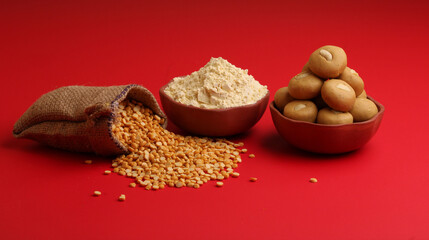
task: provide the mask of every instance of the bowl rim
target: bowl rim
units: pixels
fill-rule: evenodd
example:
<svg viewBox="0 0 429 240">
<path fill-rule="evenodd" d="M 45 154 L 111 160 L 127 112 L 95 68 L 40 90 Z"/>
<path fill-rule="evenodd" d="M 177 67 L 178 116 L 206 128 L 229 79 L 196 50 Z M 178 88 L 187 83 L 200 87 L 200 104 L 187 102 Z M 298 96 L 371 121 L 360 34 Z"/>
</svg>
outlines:
<svg viewBox="0 0 429 240">
<path fill-rule="evenodd" d="M 243 109 L 249 109 L 261 104 L 267 99 L 269 100 L 270 93 L 267 87 L 267 93 L 255 103 L 232 107 L 218 109 L 218 108 L 213 109 L 201 108 L 194 106 L 181 103 L 175 100 L 167 94 L 164 91 L 167 86 L 175 80 L 173 79 L 159 89 L 159 93 L 172 102 L 179 105 L 179 106 L 200 111 L 213 112 L 220 112 L 218 113 L 227 112 L 232 110 Z"/>
<path fill-rule="evenodd" d="M 366 125 L 375 121 L 379 118 L 379 116 L 383 114 L 385 110 L 385 107 L 380 103 L 376 101 L 376 100 L 369 96 L 367 96 L 368 99 L 374 102 L 379 109 L 378 113 L 368 120 L 360 122 L 356 122 L 344 124 L 324 124 L 308 122 L 296 120 L 287 117 L 282 114 L 275 106 L 273 100 L 269 105 L 270 109 L 275 111 L 278 115 L 279 114 L 282 119 L 295 123 L 300 124 L 314 126 L 321 126 L 325 127 L 330 128 L 341 126 Z"/>
</svg>

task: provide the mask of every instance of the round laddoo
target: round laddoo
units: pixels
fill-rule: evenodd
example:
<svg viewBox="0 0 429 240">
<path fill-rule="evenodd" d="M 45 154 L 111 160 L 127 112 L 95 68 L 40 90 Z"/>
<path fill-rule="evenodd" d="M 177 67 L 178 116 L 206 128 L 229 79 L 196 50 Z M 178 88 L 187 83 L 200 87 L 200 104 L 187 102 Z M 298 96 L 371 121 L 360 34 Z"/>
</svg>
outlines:
<svg viewBox="0 0 429 240">
<path fill-rule="evenodd" d="M 325 79 L 332 78 L 336 78 L 343 72 L 347 65 L 347 56 L 345 52 L 342 48 L 335 46 L 330 45 L 326 45 L 318 49 L 311 54 L 308 63 L 310 70 L 316 75 L 320 77 Z"/>
<path fill-rule="evenodd" d="M 331 108 L 338 111 L 347 112 L 352 108 L 356 99 L 355 93 L 352 87 L 347 83 L 341 80 L 337 79 L 332 79 L 325 81 L 322 87 L 321 91 L 321 95 L 325 103 Z"/>
<path fill-rule="evenodd" d="M 348 124 L 353 123 L 353 117 L 351 113 L 347 112 L 342 112 L 338 111 L 328 108 L 324 108 L 320 110 L 319 109 L 316 122 L 322 124 L 334 125 L 337 124 Z"/>
<path fill-rule="evenodd" d="M 290 95 L 294 98 L 297 99 L 305 100 L 309 99 L 314 98 L 319 95 L 323 84 L 323 80 L 319 78 L 310 72 L 301 72 L 295 76 L 291 79 L 288 86 Z"/>
<path fill-rule="evenodd" d="M 364 83 L 362 79 L 356 71 L 348 67 L 346 67 L 343 72 L 343 73 L 340 74 L 338 78 L 346 82 L 354 89 L 356 96 L 359 96 L 362 92 L 364 88 Z"/>
<path fill-rule="evenodd" d="M 296 120 L 310 122 L 315 122 L 317 115 L 317 108 L 315 104 L 311 101 L 307 100 L 296 100 L 289 102 L 285 107 L 283 113 L 283 115 L 289 118 Z"/>
<path fill-rule="evenodd" d="M 353 116 L 354 121 L 356 122 L 360 122 L 368 120 L 375 116 L 378 112 L 378 109 L 375 103 L 368 99 L 364 98 L 357 98 L 352 109 L 351 108 L 350 112 Z"/>
<path fill-rule="evenodd" d="M 294 99 L 289 93 L 288 87 L 283 87 L 279 89 L 278 89 L 275 94 L 274 97 L 274 101 L 275 105 L 279 110 L 283 110 L 287 103 L 294 100 Z"/>
<path fill-rule="evenodd" d="M 308 61 L 307 61 L 305 65 L 303 67 L 301 71 L 302 72 L 311 72 L 311 71 L 308 64 L 309 64 Z"/>
<path fill-rule="evenodd" d="M 367 98 L 367 95 L 365 90 L 363 90 L 361 94 L 356 97 L 358 98 Z"/>
</svg>

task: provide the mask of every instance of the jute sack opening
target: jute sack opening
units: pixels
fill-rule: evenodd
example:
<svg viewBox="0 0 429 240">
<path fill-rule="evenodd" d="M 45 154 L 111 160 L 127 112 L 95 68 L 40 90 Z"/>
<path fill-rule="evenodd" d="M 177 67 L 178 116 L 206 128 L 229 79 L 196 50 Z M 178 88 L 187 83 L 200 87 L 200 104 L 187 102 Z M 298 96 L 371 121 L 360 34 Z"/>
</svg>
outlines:
<svg viewBox="0 0 429 240">
<path fill-rule="evenodd" d="M 156 114 L 165 119 L 163 126 L 165 128 L 167 124 L 167 120 L 165 115 L 160 108 L 156 100 L 149 90 L 139 85 L 134 84 L 129 85 L 102 87 L 74 86 L 62 87 L 42 95 L 18 120 L 14 126 L 13 133 L 16 138 L 25 138 L 32 139 L 50 146 L 71 151 L 82 152 L 93 152 L 100 155 L 116 155 L 126 153 L 128 149 L 111 133 L 111 127 L 120 102 L 127 98 L 133 99 L 148 107 Z"/>
</svg>

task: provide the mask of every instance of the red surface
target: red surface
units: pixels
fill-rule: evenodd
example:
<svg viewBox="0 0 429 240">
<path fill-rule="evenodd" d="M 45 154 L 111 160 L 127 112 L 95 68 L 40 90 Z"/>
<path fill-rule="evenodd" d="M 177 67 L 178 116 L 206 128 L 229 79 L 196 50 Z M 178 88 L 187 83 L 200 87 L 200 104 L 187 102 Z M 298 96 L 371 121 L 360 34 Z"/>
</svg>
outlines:
<svg viewBox="0 0 429 240">
<path fill-rule="evenodd" d="M 429 161 L 427 153 L 428 132 L 427 117 L 427 73 L 429 49 L 429 3 L 425 1 L 392 1 L 381 3 L 374 1 L 296 1 L 292 2 L 250 1 L 170 1 L 11 1 L 0 2 L 0 75 L 2 81 L 0 131 L 1 162 L 0 233 L 2 239 L 429 239 Z M 286 144 L 276 132 L 268 111 L 251 131 L 233 140 L 245 142 L 246 148 L 257 157 L 244 160 L 237 170 L 241 173 L 239 179 L 227 179 L 223 188 L 215 188 L 213 181 L 199 189 L 167 189 L 155 192 L 127 186 L 131 179 L 112 174 L 108 176 L 102 174 L 112 159 L 66 152 L 45 147 L 29 140 L 15 140 L 11 133 L 14 122 L 41 94 L 64 85 L 115 85 L 133 83 L 143 84 L 157 96 L 158 89 L 173 77 L 186 75 L 200 68 L 213 56 L 222 56 L 237 66 L 249 69 L 249 73 L 270 89 L 272 99 L 276 90 L 286 85 L 289 79 L 300 71 L 312 51 L 325 44 L 341 45 L 347 52 L 350 66 L 358 71 L 365 81 L 367 93 L 387 108 L 379 131 L 364 148 L 346 155 L 326 156 L 304 153 Z M 127 196 L 126 202 L 118 202 L 117 197 L 123 193 Z M 101 197 L 91 197 L 93 190 L 101 190 Z M 308 182 L 310 177 L 315 177 L 320 181 L 314 184 Z M 81 162 L 94 158 L 94 164 L 86 165 Z M 249 177 L 259 177 L 255 184 L 248 181 Z"/>
</svg>

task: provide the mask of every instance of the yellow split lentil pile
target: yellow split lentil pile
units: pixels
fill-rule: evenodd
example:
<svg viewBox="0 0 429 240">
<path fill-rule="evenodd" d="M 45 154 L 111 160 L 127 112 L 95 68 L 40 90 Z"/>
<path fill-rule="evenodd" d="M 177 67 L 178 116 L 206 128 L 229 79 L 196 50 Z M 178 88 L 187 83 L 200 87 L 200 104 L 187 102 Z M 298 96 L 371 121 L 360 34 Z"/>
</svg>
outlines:
<svg viewBox="0 0 429 240">
<path fill-rule="evenodd" d="M 167 186 L 174 187 L 186 187 L 198 188 L 203 184 L 211 180 L 222 180 L 234 175 L 234 170 L 242 160 L 240 154 L 241 150 L 236 147 L 243 147 L 243 143 L 234 143 L 225 139 L 213 139 L 179 135 L 162 128 L 164 120 L 140 103 L 133 100 L 125 100 L 119 104 L 119 108 L 115 123 L 112 126 L 112 133 L 129 149 L 129 154 L 122 155 L 113 160 L 113 171 L 121 175 L 134 178 L 137 184 L 148 189 L 162 189 Z"/>
</svg>

